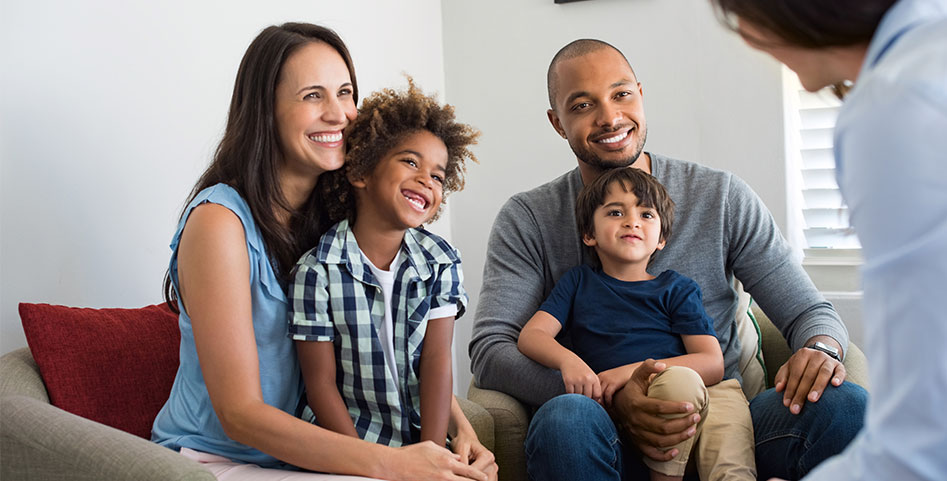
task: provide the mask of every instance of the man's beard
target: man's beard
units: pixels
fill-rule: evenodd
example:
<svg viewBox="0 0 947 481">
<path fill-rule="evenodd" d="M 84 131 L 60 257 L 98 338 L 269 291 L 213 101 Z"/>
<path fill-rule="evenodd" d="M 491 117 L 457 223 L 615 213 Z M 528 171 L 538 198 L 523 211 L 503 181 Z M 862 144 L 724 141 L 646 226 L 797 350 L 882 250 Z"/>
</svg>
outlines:
<svg viewBox="0 0 947 481">
<path fill-rule="evenodd" d="M 583 146 L 577 146 L 570 140 L 569 145 L 579 160 L 593 167 L 603 170 L 622 167 L 627 167 L 633 164 L 639 157 L 642 152 L 647 136 L 647 127 L 645 126 L 644 130 L 640 132 L 641 134 L 630 155 L 614 160 L 607 160 L 603 159 L 590 149 Z"/>
</svg>

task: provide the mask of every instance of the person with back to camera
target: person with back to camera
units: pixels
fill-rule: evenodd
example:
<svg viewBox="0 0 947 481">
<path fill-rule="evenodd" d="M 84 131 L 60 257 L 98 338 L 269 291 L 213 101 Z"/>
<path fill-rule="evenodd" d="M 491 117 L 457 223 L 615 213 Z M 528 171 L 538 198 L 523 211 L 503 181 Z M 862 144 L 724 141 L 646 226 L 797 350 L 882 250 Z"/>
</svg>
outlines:
<svg viewBox="0 0 947 481">
<path fill-rule="evenodd" d="M 430 441 L 444 447 L 447 435 L 452 386 L 451 347 L 454 320 L 462 315 L 468 298 L 463 287 L 459 253 L 442 238 L 419 227 L 437 218 L 444 197 L 463 188 L 465 159 L 476 160 L 468 149 L 480 133 L 455 120 L 453 110 L 422 94 L 409 77 L 409 87 L 403 92 L 387 89 L 367 97 L 348 133 L 351 144 L 344 168 L 329 174 L 325 198 L 337 200 L 326 205 L 330 221 L 339 220 L 296 265 L 290 292 L 289 333 L 296 345 L 311 408 L 318 424 L 339 433 L 391 446 Z"/>
<path fill-rule="evenodd" d="M 498 212 L 489 239 L 482 285 L 470 347 L 471 363 L 478 387 L 502 391 L 538 409 L 531 420 L 526 440 L 527 471 L 533 479 L 616 479 L 647 473 L 632 446 L 650 459 L 666 462 L 678 453 L 669 448 L 694 435 L 700 418 L 691 403 L 647 399 L 644 389 L 655 366 L 647 361 L 635 372 L 636 380 L 614 394 L 613 405 L 628 423 L 617 427 L 602 407 L 587 397 L 565 397 L 561 374 L 524 357 L 515 346 L 521 329 L 567 270 L 588 261 L 572 218 L 579 191 L 606 170 L 618 167 L 638 168 L 655 176 L 676 203 L 675 241 L 657 253 L 650 268 L 657 272 L 672 269 L 694 280 L 701 288 L 705 310 L 713 320 L 724 358 L 724 379 L 739 378 L 740 341 L 736 335 L 735 312 L 738 304 L 733 282 L 736 277 L 786 338 L 794 353 L 776 374 L 776 386 L 751 399 L 757 473 L 799 477 L 823 459 L 841 451 L 860 429 L 867 395 L 863 388 L 846 381 L 842 361 L 848 344 L 848 332 L 830 303 L 826 302 L 794 257 L 763 202 L 743 181 L 730 173 L 644 151 L 647 129 L 643 105 L 643 88 L 622 52 L 601 40 L 581 39 L 562 47 L 550 63 L 547 78 L 550 106 L 547 115 L 552 127 L 569 144 L 579 167 L 533 190 L 513 196 Z M 703 423 L 703 436 L 714 436 L 713 423 L 729 421 L 712 417 Z M 667 413 L 688 413 L 679 419 L 664 419 Z"/>
<path fill-rule="evenodd" d="M 673 227 L 674 205 L 664 188 L 654 177 L 638 169 L 617 168 L 606 172 L 582 189 L 576 202 L 577 227 L 584 244 L 593 250 L 598 266 L 580 265 L 563 274 L 538 312 L 524 325 L 518 340 L 518 349 L 531 359 L 561 372 L 567 392 L 587 396 L 604 405 L 613 416 L 621 417 L 611 409 L 614 393 L 632 381 L 632 374 L 646 359 L 657 358 L 659 366 L 668 366 L 654 375 L 646 391 L 649 398 L 692 403 L 701 417 L 695 435 L 670 448 L 679 451 L 670 461 L 643 460 L 650 469 L 652 480 L 681 480 L 693 450 L 700 479 L 756 480 L 752 421 L 741 386 L 736 379 L 723 380 L 724 364 L 721 349 L 713 329 L 713 320 L 705 313 L 698 284 L 670 269 L 654 277 L 646 269 L 655 253 L 667 245 Z M 727 419 L 727 423 L 716 423 L 715 428 L 725 431 L 723 445 L 708 445 L 700 430 L 713 407 L 713 416 Z M 571 352 L 554 339 L 564 329 L 573 343 Z"/>
<path fill-rule="evenodd" d="M 834 147 L 837 180 L 862 246 L 863 309 L 872 396 L 865 418 L 865 428 L 847 450 L 816 468 L 806 480 L 947 480 L 947 419 L 942 410 L 947 401 L 947 314 L 943 302 L 947 265 L 947 60 L 947 3 L 943 0 L 854 0 L 775 2 L 747 0 L 713 0 L 721 19 L 752 47 L 764 51 L 794 70 L 805 88 L 813 92 L 832 85 L 843 100 L 835 128 Z"/>
<path fill-rule="evenodd" d="M 274 479 L 331 480 L 340 476 L 290 471 L 298 469 L 400 480 L 437 479 L 495 479 L 495 470 L 463 462 L 461 456 L 490 459 L 457 404 L 452 401 L 451 416 L 467 453 L 455 454 L 430 442 L 395 449 L 344 436 L 311 424 L 296 416 L 302 395 L 302 380 L 292 341 L 287 336 L 287 278 L 295 261 L 319 239 L 323 205 L 314 191 L 321 174 L 343 166 L 345 129 L 356 116 L 357 86 L 352 60 L 344 43 L 332 30 L 311 24 L 289 23 L 264 29 L 249 46 L 238 68 L 226 129 L 214 159 L 193 190 L 172 241 L 172 255 L 165 283 L 168 302 L 179 310 L 181 335 L 180 364 L 168 400 L 155 419 L 151 439 L 199 462 L 220 479 Z"/>
</svg>

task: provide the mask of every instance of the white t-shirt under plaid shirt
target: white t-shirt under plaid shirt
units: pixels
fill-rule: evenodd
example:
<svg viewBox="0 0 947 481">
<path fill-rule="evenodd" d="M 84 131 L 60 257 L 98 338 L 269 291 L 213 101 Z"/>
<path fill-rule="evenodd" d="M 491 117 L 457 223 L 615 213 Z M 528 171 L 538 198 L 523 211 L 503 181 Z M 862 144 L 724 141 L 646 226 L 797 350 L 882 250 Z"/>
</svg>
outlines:
<svg viewBox="0 0 947 481">
<path fill-rule="evenodd" d="M 384 322 L 386 307 L 381 285 L 372 272 L 346 221 L 341 221 L 324 234 L 317 246 L 302 257 L 296 266 L 290 291 L 289 334 L 292 339 L 303 341 L 332 341 L 335 346 L 339 390 L 358 433 L 363 439 L 392 446 L 398 446 L 419 441 L 420 430 L 420 405 L 419 370 L 423 339 L 432 309 L 456 306 L 458 319 L 463 313 L 468 299 L 462 285 L 461 261 L 458 252 L 443 239 L 422 229 L 410 229 L 406 231 L 399 256 L 390 267 L 395 276 L 391 300 L 392 328 L 396 378 L 388 369 L 379 332 Z"/>
</svg>

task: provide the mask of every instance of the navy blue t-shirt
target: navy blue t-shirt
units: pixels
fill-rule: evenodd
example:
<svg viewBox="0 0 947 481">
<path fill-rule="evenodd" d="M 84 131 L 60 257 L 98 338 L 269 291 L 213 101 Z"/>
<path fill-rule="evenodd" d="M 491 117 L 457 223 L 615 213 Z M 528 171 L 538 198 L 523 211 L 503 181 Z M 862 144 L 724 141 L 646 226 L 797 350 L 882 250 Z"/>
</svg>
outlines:
<svg viewBox="0 0 947 481">
<path fill-rule="evenodd" d="M 704 311 L 700 290 L 696 282 L 672 270 L 665 271 L 652 280 L 631 282 L 618 280 L 597 269 L 583 265 L 572 269 L 561 277 L 540 309 L 557 318 L 572 341 L 572 350 L 597 373 L 605 370 L 651 358 L 660 359 L 688 354 L 680 335 L 715 335 L 713 321 Z"/>
</svg>

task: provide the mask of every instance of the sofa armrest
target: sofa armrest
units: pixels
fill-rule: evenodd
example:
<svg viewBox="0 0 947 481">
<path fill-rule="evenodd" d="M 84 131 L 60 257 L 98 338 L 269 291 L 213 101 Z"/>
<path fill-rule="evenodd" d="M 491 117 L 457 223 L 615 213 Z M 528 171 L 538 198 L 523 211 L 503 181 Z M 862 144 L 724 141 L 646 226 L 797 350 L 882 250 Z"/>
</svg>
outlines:
<svg viewBox="0 0 947 481">
<path fill-rule="evenodd" d="M 868 368 L 868 362 L 866 356 L 855 344 L 850 342 L 843 363 L 846 369 L 847 380 L 863 387 L 866 391 L 870 391 Z"/>
<path fill-rule="evenodd" d="M 468 398 L 483 407 L 493 418 L 495 447 L 493 451 L 499 468 L 499 480 L 504 481 L 527 481 L 524 445 L 530 419 L 530 415 L 525 406 L 513 397 L 501 392 L 478 388 L 472 380 L 468 390 Z"/>
<path fill-rule="evenodd" d="M 0 396 L 19 395 L 28 397 L 49 404 L 49 397 L 38 367 L 33 358 L 28 348 L 22 348 L 10 352 L 0 357 Z"/>
<path fill-rule="evenodd" d="M 466 417 L 471 424 L 479 440 L 486 448 L 492 452 L 495 450 L 495 444 L 494 421 L 492 416 L 482 407 L 478 404 L 467 399 L 458 397 L 457 400 Z"/>
<path fill-rule="evenodd" d="M 774 384 L 774 379 L 778 370 L 791 356 L 792 352 L 781 333 L 755 304 L 752 309 L 759 325 L 763 345 L 762 350 L 768 375 L 767 386 L 771 388 Z M 846 370 L 847 380 L 869 390 L 868 371 L 868 362 L 866 356 L 855 344 L 850 342 L 843 363 Z"/>
<path fill-rule="evenodd" d="M 212 481 L 216 478 L 197 463 L 174 451 L 122 431 L 79 417 L 36 399 L 24 396 L 13 395 L 0 398 L 0 418 L 3 428 L 0 438 L 0 449 L 3 453 L 2 478 L 24 480 L 99 480 L 103 479 L 122 480 L 201 480 Z"/>
</svg>

